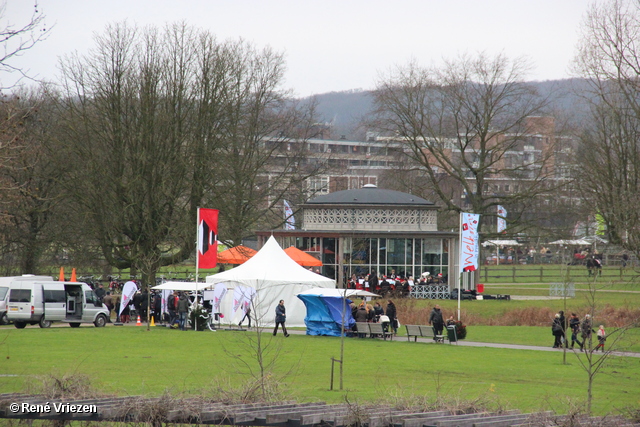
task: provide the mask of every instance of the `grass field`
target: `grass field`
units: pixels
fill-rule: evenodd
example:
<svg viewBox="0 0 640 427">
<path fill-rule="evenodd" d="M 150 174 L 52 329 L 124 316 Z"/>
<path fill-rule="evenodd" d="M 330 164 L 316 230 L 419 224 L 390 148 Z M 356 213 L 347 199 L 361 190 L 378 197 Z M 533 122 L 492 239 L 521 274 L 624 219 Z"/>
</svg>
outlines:
<svg viewBox="0 0 640 427">
<path fill-rule="evenodd" d="M 277 383 L 287 396 L 302 401 L 324 401 L 328 402 L 389 400 L 408 401 L 418 395 L 450 402 L 479 399 L 484 405 L 525 411 L 548 410 L 565 413 L 569 406 L 584 403 L 587 392 L 587 376 L 574 353 L 567 353 L 567 364 L 563 364 L 563 352 L 482 348 L 409 342 L 401 335 L 392 342 L 366 339 L 346 339 L 344 391 L 329 391 L 331 357 L 340 358 L 340 338 L 291 335 L 288 339 L 266 335 L 269 346 L 265 360 L 275 362 L 268 372 L 271 384 Z M 180 332 L 164 328 L 126 327 L 95 328 L 83 325 L 79 330 L 66 327 L 16 329 L 12 326 L 0 327 L 0 393 L 19 392 L 35 393 L 41 390 L 43 378 L 48 376 L 83 375 L 91 380 L 92 387 L 104 393 L 122 395 L 159 395 L 166 391 L 175 394 L 216 395 L 218 388 L 239 393 L 244 390 L 258 367 L 248 340 L 256 333 L 229 332 Z M 467 325 L 467 341 L 551 347 L 553 340 L 550 328 L 552 316 L 561 309 L 581 316 L 590 311 L 589 282 L 576 282 L 576 297 L 563 300 L 503 300 L 461 301 L 462 318 Z M 593 409 L 596 414 L 616 413 L 626 408 L 640 409 L 640 358 L 613 357 L 595 379 Z M 605 323 L 610 334 L 617 324 L 640 317 L 640 287 L 631 281 L 597 282 L 595 317 L 597 323 Z M 401 323 L 426 324 L 433 304 L 440 304 L 446 317 L 457 314 L 457 300 L 395 300 Z M 485 294 L 507 294 L 515 296 L 542 297 L 549 295 L 549 284 L 506 282 L 485 284 Z M 640 327 L 628 331 L 619 350 L 640 352 Z"/>
<path fill-rule="evenodd" d="M 266 335 L 270 348 L 279 354 L 269 353 L 266 358 L 277 360 L 271 373 L 290 397 L 305 401 L 342 402 L 346 395 L 352 401 L 370 401 L 382 397 L 408 399 L 413 395 L 443 396 L 447 399 L 481 399 L 488 404 L 527 411 L 549 409 L 564 413 L 569 400 L 575 402 L 585 398 L 587 377 L 573 353 L 567 356 L 568 364 L 562 364 L 562 353 L 413 343 L 399 338 L 392 342 L 367 339 L 345 339 L 345 392 L 329 391 L 331 357 L 340 357 L 340 338 L 291 335 L 288 339 Z M 223 383 L 237 387 L 251 378 L 246 367 L 258 368 L 247 346 L 249 337 L 255 337 L 255 333 L 231 332 L 183 332 L 156 327 L 147 332 L 145 327 L 70 328 L 64 327 L 47 329 L 31 328 L 18 330 L 9 326 L 0 328 L 0 393 L 27 391 L 36 392 L 43 376 L 79 374 L 88 376 L 96 390 L 121 395 L 158 395 L 168 390 L 174 393 L 201 394 L 210 392 Z M 637 358 L 615 357 L 595 380 L 594 411 L 600 414 L 610 413 L 624 408 L 640 406 L 640 365 Z M 475 341 L 526 341 L 530 344 L 551 345 L 551 336 L 547 328 L 480 327 L 470 329 L 469 339 Z"/>
</svg>

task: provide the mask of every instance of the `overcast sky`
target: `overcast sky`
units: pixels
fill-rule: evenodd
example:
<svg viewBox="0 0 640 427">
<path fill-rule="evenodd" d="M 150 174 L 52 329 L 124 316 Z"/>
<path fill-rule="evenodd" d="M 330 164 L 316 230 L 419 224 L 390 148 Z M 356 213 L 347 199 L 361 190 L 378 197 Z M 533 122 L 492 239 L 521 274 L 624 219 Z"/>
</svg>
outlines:
<svg viewBox="0 0 640 427">
<path fill-rule="evenodd" d="M 503 52 L 510 57 L 527 56 L 534 66 L 529 80 L 559 79 L 571 77 L 569 67 L 574 55 L 581 19 L 593 0 L 260 0 L 38 0 L 39 8 L 46 16 L 47 25 L 54 27 L 47 39 L 12 63 L 42 78 L 55 79 L 59 55 L 75 51 L 85 53 L 92 46 L 94 33 L 103 31 L 107 23 L 126 21 L 143 26 L 183 21 L 196 27 L 207 29 L 222 39 L 242 38 L 260 47 L 268 45 L 286 54 L 287 70 L 284 86 L 300 96 L 336 91 L 374 88 L 378 74 L 413 60 L 423 65 L 437 65 L 443 58 L 482 51 L 492 54 Z M 18 25 L 28 19 L 33 9 L 33 0 L 8 0 L 3 20 Z M 8 77 L 2 76 L 3 84 Z"/>
</svg>

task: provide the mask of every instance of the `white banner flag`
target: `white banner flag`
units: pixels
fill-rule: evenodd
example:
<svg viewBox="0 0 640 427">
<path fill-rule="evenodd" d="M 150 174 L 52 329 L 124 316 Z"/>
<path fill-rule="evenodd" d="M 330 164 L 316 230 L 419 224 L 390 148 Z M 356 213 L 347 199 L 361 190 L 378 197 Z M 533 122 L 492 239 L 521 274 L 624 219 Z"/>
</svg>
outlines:
<svg viewBox="0 0 640 427">
<path fill-rule="evenodd" d="M 256 291 L 254 288 L 239 285 L 234 288 L 233 309 L 234 314 L 241 308 L 246 311 L 246 307 L 250 306 Z"/>
<path fill-rule="evenodd" d="M 212 305 L 215 313 L 220 312 L 220 306 L 222 301 L 228 290 L 227 286 L 222 283 L 217 283 L 214 289 Z"/>
<path fill-rule="evenodd" d="M 132 281 L 127 281 L 123 287 L 122 294 L 122 298 L 119 313 L 117 314 L 121 315 L 124 309 L 131 301 L 133 297 L 138 289 L 136 284 Z"/>
<path fill-rule="evenodd" d="M 497 232 L 500 233 L 506 230 L 507 226 L 506 219 L 507 215 L 507 211 L 504 207 L 499 205 L 498 207 L 497 205 L 497 216 L 498 214 L 497 223 Z"/>
<path fill-rule="evenodd" d="M 480 218 L 480 214 L 461 213 L 460 242 L 460 256 L 459 263 L 461 272 L 474 271 L 479 268 L 478 260 L 479 250 L 479 237 L 477 231 Z"/>
<path fill-rule="evenodd" d="M 294 218 L 292 209 L 288 202 L 285 199 L 283 202 L 284 209 L 285 223 L 285 229 L 290 230 L 296 229 L 295 228 L 295 218 Z"/>
</svg>

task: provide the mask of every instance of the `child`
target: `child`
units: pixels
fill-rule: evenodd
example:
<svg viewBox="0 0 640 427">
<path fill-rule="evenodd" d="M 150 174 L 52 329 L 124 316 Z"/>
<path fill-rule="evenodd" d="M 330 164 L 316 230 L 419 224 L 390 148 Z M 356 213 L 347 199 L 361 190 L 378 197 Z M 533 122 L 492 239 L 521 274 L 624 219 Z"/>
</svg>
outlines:
<svg viewBox="0 0 640 427">
<path fill-rule="evenodd" d="M 602 348 L 602 352 L 604 352 L 604 344 L 606 340 L 606 334 L 603 325 L 600 325 L 598 330 L 597 333 L 598 342 L 599 342 L 596 348 L 595 349 L 597 352 L 598 348 Z"/>
</svg>

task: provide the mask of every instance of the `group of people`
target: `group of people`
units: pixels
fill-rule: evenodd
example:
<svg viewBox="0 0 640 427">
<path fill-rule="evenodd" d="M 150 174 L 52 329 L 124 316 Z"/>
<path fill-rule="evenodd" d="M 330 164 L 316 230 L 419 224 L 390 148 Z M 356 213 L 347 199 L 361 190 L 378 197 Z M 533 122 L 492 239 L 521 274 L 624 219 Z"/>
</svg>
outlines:
<svg viewBox="0 0 640 427">
<path fill-rule="evenodd" d="M 584 351 L 585 345 L 591 341 L 593 332 L 597 334 L 598 343 L 594 350 L 600 350 L 604 353 L 604 347 L 607 337 L 604 325 L 600 325 L 597 332 L 593 329 L 591 315 L 587 313 L 582 320 L 573 312 L 567 322 L 563 311 L 559 311 L 555 316 L 552 325 L 552 334 L 554 337 L 554 343 L 553 348 L 560 348 L 564 347 L 574 349 L 576 343 L 580 346 L 580 351 Z M 571 333 L 571 340 L 570 347 L 566 340 L 567 327 Z M 578 338 L 582 338 L 582 341 Z"/>
<path fill-rule="evenodd" d="M 434 285 L 447 283 L 447 278 L 442 273 L 434 274 L 427 272 L 422 273 L 419 280 L 415 281 L 413 276 L 410 275 L 406 277 L 402 275 L 398 275 L 393 268 L 390 273 L 381 277 L 374 271 L 368 274 L 363 274 L 359 275 L 353 274 L 347 284 L 347 287 L 351 289 L 365 290 L 383 296 L 390 294 L 396 295 L 400 297 L 408 296 L 415 285 Z"/>
<path fill-rule="evenodd" d="M 379 302 L 377 302 L 373 305 L 363 302 L 358 306 L 351 302 L 351 312 L 355 321 L 361 323 L 382 323 L 385 329 L 390 328 L 396 335 L 398 326 L 397 313 L 396 307 L 392 300 L 388 299 L 386 308 L 383 308 Z"/>
</svg>

